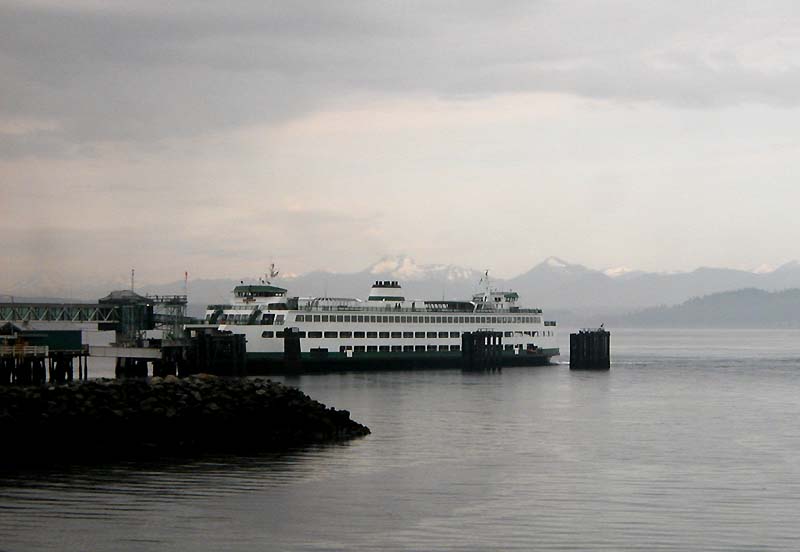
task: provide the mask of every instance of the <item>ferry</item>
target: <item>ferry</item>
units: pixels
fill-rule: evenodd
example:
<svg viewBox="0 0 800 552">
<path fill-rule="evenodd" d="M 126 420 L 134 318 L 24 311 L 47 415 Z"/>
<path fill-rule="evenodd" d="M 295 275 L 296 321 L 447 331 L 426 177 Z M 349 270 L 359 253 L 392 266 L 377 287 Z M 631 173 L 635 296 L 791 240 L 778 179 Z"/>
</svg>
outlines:
<svg viewBox="0 0 800 552">
<path fill-rule="evenodd" d="M 556 337 L 556 322 L 544 319 L 541 309 L 519 307 L 519 293 L 489 288 L 488 271 L 485 276 L 485 289 L 468 300 L 414 300 L 406 298 L 398 281 L 390 280 L 375 281 L 366 300 L 341 297 L 289 297 L 286 290 L 263 279 L 255 284 L 244 284 L 235 286 L 230 304 L 208 306 L 204 322 L 225 331 L 245 335 L 248 371 L 252 373 L 266 373 L 287 370 L 290 357 L 303 371 L 316 370 L 403 368 L 434 368 L 460 365 L 464 333 L 493 332 L 501 349 L 501 366 L 529 366 L 549 364 L 552 358 L 560 354 Z"/>
</svg>

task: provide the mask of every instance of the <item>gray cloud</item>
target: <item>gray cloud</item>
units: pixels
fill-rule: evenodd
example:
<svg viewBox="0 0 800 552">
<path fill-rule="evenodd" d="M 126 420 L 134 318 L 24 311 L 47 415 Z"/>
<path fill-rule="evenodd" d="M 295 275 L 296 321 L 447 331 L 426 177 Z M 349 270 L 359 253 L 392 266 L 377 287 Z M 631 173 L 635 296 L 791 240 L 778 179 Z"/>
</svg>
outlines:
<svg viewBox="0 0 800 552">
<path fill-rule="evenodd" d="M 39 4 L 7 3 L 0 7 L 0 118 L 54 122 L 52 129 L 23 136 L 1 135 L 4 155 L 47 155 L 59 151 L 68 153 L 78 144 L 107 141 L 149 141 L 253 124 L 274 124 L 357 97 L 411 94 L 466 98 L 514 92 L 552 91 L 619 101 L 651 101 L 688 106 L 716 106 L 745 101 L 795 106 L 800 98 L 794 91 L 800 81 L 796 51 L 799 24 L 788 3 L 758 7 L 732 2 L 723 4 L 607 2 L 603 3 L 385 2 L 241 2 L 227 3 L 129 4 L 99 8 Z"/>
</svg>

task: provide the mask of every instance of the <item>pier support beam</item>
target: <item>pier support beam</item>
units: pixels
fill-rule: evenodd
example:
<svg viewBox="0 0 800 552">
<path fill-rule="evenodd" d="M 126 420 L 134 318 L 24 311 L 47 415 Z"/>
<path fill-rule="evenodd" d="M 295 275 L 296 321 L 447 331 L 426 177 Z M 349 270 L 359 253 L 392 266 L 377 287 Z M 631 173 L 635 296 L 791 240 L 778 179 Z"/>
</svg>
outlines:
<svg viewBox="0 0 800 552">
<path fill-rule="evenodd" d="M 13 379 L 15 359 L 9 356 L 0 358 L 0 385 L 4 385 L 12 383 Z"/>
<path fill-rule="evenodd" d="M 127 358 L 116 358 L 115 376 L 118 378 L 144 378 L 148 376 L 147 359 Z"/>
</svg>

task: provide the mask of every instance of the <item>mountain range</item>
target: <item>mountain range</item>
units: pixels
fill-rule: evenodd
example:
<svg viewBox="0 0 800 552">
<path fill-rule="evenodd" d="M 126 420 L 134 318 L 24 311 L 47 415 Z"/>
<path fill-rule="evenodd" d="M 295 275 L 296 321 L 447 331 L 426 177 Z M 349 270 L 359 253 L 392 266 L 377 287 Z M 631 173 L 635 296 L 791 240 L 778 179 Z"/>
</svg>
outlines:
<svg viewBox="0 0 800 552">
<path fill-rule="evenodd" d="M 536 303 L 548 308 L 586 309 L 610 312 L 626 311 L 650 306 L 678 304 L 688 299 L 720 292 L 748 288 L 756 288 L 771 291 L 800 287 L 800 263 L 794 261 L 787 263 L 772 271 L 752 272 L 734 269 L 702 267 L 690 272 L 674 273 L 655 273 L 640 271 L 611 272 L 594 270 L 581 265 L 572 264 L 551 257 L 524 274 L 506 281 L 507 285 L 517 290 L 525 297 L 537 297 Z"/>
<path fill-rule="evenodd" d="M 520 292 L 522 305 L 587 313 L 618 314 L 660 305 L 676 305 L 694 297 L 747 288 L 775 291 L 800 287 L 800 263 L 792 261 L 774 270 L 747 271 L 734 269 L 702 267 L 690 272 L 672 273 L 657 273 L 624 269 L 596 270 L 551 256 L 524 273 L 509 279 L 491 279 L 491 286 Z M 409 256 L 386 257 L 358 272 L 344 273 L 317 271 L 277 278 L 273 283 L 288 288 L 291 295 L 366 297 L 374 280 L 399 280 L 407 297 L 463 299 L 480 290 L 481 270 L 445 264 L 418 264 Z M 31 281 L 3 293 L 18 296 L 54 296 L 90 299 L 104 296 L 113 287 L 129 287 L 122 282 L 100 283 L 68 290 L 49 287 L 49 282 Z M 232 287 L 240 282 L 234 279 L 198 279 L 189 282 L 189 298 L 195 312 L 210 303 L 227 302 Z M 176 281 L 159 285 L 143 285 L 136 290 L 142 293 L 183 293 L 184 281 Z"/>
<path fill-rule="evenodd" d="M 800 328 L 800 289 L 791 289 L 782 291 L 770 292 L 758 289 L 749 288 L 740 290 L 717 293 L 688 300 L 679 305 L 654 307 L 619 316 L 606 317 L 604 321 L 607 327 L 632 327 L 639 328 L 656 327 L 689 328 Z"/>
</svg>

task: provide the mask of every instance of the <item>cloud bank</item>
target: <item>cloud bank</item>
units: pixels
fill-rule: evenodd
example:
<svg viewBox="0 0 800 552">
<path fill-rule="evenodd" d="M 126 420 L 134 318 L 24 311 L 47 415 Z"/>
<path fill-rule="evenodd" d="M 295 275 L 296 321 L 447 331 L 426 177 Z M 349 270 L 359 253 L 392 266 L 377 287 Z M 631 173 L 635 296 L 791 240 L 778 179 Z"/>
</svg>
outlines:
<svg viewBox="0 0 800 552">
<path fill-rule="evenodd" d="M 377 96 L 426 96 L 466 99 L 521 92 L 553 92 L 624 102 L 658 102 L 682 106 L 706 107 L 752 102 L 791 107 L 798 103 L 800 20 L 792 3 L 602 2 L 349 2 L 240 2 L 88 2 L 7 2 L 0 6 L 0 98 L 0 118 L 8 124 L 29 125 L 30 132 L 3 132 L 2 150 L 5 155 L 78 153 L 88 144 L 111 141 L 150 141 L 246 125 L 277 124 L 308 113 Z"/>
</svg>

